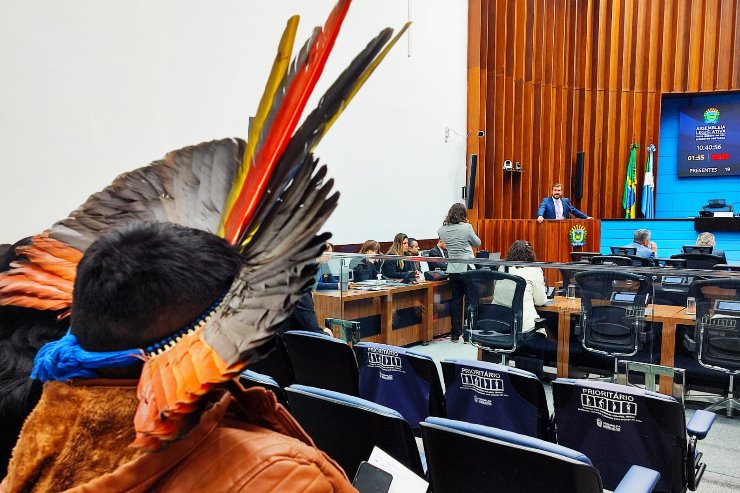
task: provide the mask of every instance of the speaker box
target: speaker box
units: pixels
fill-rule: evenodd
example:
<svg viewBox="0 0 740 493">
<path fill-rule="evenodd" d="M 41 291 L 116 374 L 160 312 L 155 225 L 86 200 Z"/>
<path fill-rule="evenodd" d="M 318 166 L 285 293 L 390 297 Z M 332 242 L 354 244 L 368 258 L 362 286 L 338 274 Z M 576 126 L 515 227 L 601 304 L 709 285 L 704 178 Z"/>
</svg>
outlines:
<svg viewBox="0 0 740 493">
<path fill-rule="evenodd" d="M 583 187 L 584 167 L 585 153 L 581 151 L 577 153 L 575 170 L 572 181 L 572 186 L 571 192 L 574 198 L 578 200 L 582 199 L 583 195 Z"/>
<path fill-rule="evenodd" d="M 467 209 L 473 209 L 476 175 L 478 160 L 478 154 L 471 154 L 469 157 L 468 175 L 467 186 Z"/>
</svg>

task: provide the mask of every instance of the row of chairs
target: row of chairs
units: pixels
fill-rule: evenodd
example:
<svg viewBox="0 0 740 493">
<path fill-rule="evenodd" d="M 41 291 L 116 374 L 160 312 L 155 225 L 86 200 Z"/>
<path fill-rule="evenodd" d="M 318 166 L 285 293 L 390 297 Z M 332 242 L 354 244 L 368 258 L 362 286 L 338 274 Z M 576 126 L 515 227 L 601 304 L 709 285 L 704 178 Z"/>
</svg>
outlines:
<svg viewBox="0 0 740 493">
<path fill-rule="evenodd" d="M 612 247 L 612 255 L 603 255 L 598 252 L 580 252 L 570 251 L 571 261 L 578 263 L 588 263 L 602 265 L 611 265 L 645 267 L 669 267 L 695 269 L 708 269 L 738 271 L 740 266 L 727 264 L 725 255 L 715 255 L 710 253 L 688 252 L 673 255 L 668 259 L 659 258 L 651 259 L 637 256 L 634 248 L 626 247 Z"/>
<path fill-rule="evenodd" d="M 631 387 L 587 381 L 560 379 L 553 381 L 554 418 L 557 434 L 548 433 L 548 412 L 542 385 L 533 374 L 497 364 L 474 361 L 454 360 L 443 362 L 443 373 L 447 383 L 447 417 L 427 417 L 421 424 L 424 453 L 418 451 L 411 426 L 398 411 L 368 400 L 333 391 L 300 385 L 291 385 L 285 390 L 291 411 L 318 446 L 338 462 L 351 478 L 376 445 L 421 476 L 427 472 L 434 492 L 465 491 L 601 491 L 602 486 L 615 491 L 650 491 L 657 482 L 656 491 L 675 491 L 696 490 L 705 468 L 695 442 L 705 437 L 715 418 L 715 414 L 697 411 L 687 427 L 683 406 L 673 398 Z M 653 476 L 649 489 L 636 489 L 635 482 L 620 483 L 625 476 L 634 479 L 634 474 Z M 636 465 L 655 470 L 661 476 L 641 470 L 630 470 Z"/>
</svg>

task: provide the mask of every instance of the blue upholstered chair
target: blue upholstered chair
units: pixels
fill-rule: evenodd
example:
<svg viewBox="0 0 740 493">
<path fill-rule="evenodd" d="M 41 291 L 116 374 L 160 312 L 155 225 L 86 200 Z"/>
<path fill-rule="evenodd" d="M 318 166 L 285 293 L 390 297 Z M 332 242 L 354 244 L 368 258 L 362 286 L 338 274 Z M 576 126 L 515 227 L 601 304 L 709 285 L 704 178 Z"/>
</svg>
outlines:
<svg viewBox="0 0 740 493">
<path fill-rule="evenodd" d="M 376 445 L 399 461 L 419 476 L 424 476 L 425 462 L 419 451 L 411 428 L 399 413 L 391 409 L 360 398 L 323 389 L 298 385 L 292 385 L 286 389 L 291 407 L 291 413 L 310 436 L 318 447 L 339 463 L 349 477 L 354 477 L 361 462 L 367 460 Z"/>
<path fill-rule="evenodd" d="M 356 359 L 351 347 L 344 341 L 322 333 L 302 331 L 288 331 L 282 335 L 289 356 L 295 383 L 310 386 L 331 390 L 359 397 L 358 380 L 358 369 Z"/>
<path fill-rule="evenodd" d="M 283 389 L 272 377 L 255 372 L 251 370 L 245 370 L 240 374 L 239 381 L 245 388 L 262 387 L 273 392 L 275 395 L 279 403 L 283 404 L 287 408 L 289 408 L 286 395 Z"/>
<path fill-rule="evenodd" d="M 707 466 L 701 462 L 702 454 L 696 451 L 696 442 L 706 437 L 717 415 L 704 411 L 696 411 L 687 427 L 683 405 L 672 397 L 629 386 L 586 380 L 558 379 L 552 383 L 557 431 L 557 443 L 580 451 L 587 455 L 599 471 L 606 488 L 613 489 L 631 466 L 638 465 L 658 471 L 661 477 L 655 491 L 677 493 L 696 489 Z"/>
<path fill-rule="evenodd" d="M 359 385 L 360 397 L 398 411 L 415 430 L 419 430 L 419 423 L 429 416 L 444 416 L 444 397 L 438 372 L 432 357 L 400 347 L 373 343 L 361 342 L 353 346 L 359 367 Z"/>
<path fill-rule="evenodd" d="M 548 437 L 549 414 L 543 384 L 534 374 L 523 370 L 488 362 L 458 359 L 441 362 L 446 391 L 445 396 L 447 418 L 503 429 L 530 436 L 544 439 Z"/>
<path fill-rule="evenodd" d="M 484 492 L 520 493 L 537 492 L 560 493 L 595 493 L 603 491 L 600 474 L 585 455 L 577 451 L 542 440 L 495 428 L 442 418 L 429 417 L 422 425 L 422 433 L 428 465 L 431 488 L 434 493 L 473 493 Z M 660 476 L 656 471 L 634 465 L 625 475 L 621 483 L 614 489 L 614 493 L 646 493 L 652 491 Z"/>
</svg>

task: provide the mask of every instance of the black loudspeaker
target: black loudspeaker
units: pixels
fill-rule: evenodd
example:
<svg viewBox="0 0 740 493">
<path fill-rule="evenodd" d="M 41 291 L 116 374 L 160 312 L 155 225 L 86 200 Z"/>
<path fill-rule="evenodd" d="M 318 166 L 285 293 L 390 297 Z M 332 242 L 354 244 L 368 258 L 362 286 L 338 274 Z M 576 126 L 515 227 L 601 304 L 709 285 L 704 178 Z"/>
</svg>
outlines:
<svg viewBox="0 0 740 493">
<path fill-rule="evenodd" d="M 582 199 L 583 195 L 583 188 L 584 166 L 585 153 L 582 151 L 577 153 L 575 171 L 572 181 L 572 188 L 571 192 L 574 198 L 578 200 Z"/>
<path fill-rule="evenodd" d="M 475 187 L 476 175 L 478 160 L 478 154 L 471 154 L 469 157 L 468 175 L 467 186 L 467 208 L 472 210 L 474 202 L 474 195 Z"/>
</svg>

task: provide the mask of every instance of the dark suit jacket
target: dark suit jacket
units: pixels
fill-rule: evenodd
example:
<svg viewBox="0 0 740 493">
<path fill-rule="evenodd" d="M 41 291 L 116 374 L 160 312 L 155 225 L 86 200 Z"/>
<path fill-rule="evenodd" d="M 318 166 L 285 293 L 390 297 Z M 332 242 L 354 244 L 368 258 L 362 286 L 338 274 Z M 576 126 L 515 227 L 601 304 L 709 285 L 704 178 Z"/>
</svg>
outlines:
<svg viewBox="0 0 740 493">
<path fill-rule="evenodd" d="M 439 247 L 435 245 L 432 249 L 428 250 L 428 257 L 441 257 L 448 258 L 447 250 L 441 251 Z M 443 271 L 447 269 L 447 262 L 441 262 L 437 263 L 433 262 L 427 262 L 430 270 L 436 270 L 438 269 Z"/>
<path fill-rule="evenodd" d="M 543 198 L 537 212 L 536 217 L 542 216 L 545 219 L 555 219 L 556 217 L 554 202 L 552 196 Z M 568 198 L 562 197 L 561 200 L 563 207 L 563 218 L 567 219 L 570 214 L 581 219 L 586 219 L 588 216 L 573 206 L 570 202 Z"/>
</svg>

